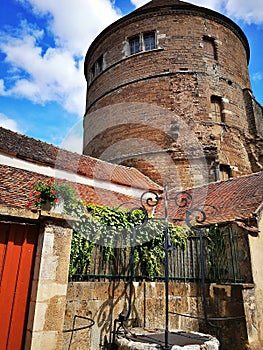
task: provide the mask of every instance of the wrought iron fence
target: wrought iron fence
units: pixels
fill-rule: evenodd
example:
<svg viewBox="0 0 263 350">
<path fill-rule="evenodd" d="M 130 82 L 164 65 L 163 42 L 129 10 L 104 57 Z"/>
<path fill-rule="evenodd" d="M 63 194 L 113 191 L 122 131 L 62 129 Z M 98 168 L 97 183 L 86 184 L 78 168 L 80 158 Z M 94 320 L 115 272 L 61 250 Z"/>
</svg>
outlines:
<svg viewBox="0 0 263 350">
<path fill-rule="evenodd" d="M 252 280 L 250 268 L 250 260 L 247 236 L 238 234 L 231 226 L 222 227 L 214 226 L 207 229 L 202 229 L 205 275 L 206 282 L 235 283 L 248 283 Z M 110 254 L 108 248 L 100 245 L 94 245 L 87 271 L 81 271 L 77 274 L 72 275 L 70 281 L 91 281 L 128 280 L 130 275 L 129 265 L 131 248 L 113 248 Z M 175 247 L 169 251 L 169 276 L 170 280 L 183 281 L 201 281 L 200 242 L 200 235 L 189 235 L 185 248 Z M 145 280 L 152 280 L 159 281 L 164 280 L 164 264 L 161 264 L 159 274 L 149 276 L 145 271 L 144 260 L 135 263 L 134 280 L 138 281 Z"/>
</svg>

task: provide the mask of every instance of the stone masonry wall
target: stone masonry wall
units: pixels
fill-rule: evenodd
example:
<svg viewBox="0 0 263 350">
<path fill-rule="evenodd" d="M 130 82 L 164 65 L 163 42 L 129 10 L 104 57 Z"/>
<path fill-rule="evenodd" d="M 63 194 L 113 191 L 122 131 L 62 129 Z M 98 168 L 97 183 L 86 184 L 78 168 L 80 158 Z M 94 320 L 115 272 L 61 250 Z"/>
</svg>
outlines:
<svg viewBox="0 0 263 350">
<path fill-rule="evenodd" d="M 248 154 L 249 150 L 246 137 L 249 129 L 243 93 L 243 89 L 250 89 L 250 84 L 247 65 L 247 52 L 241 40 L 228 25 L 200 15 L 192 15 L 191 11 L 178 13 L 164 7 L 155 12 L 144 14 L 116 25 L 115 30 L 104 31 L 87 55 L 85 68 L 86 77 L 90 77 L 90 72 L 95 61 L 103 54 L 104 60 L 104 70 L 93 80 L 88 79 L 87 110 L 84 120 L 84 153 L 120 164 L 133 165 L 160 184 L 168 182 L 174 186 L 178 183 L 177 172 L 181 173 L 185 168 L 180 162 L 184 150 L 183 160 L 190 161 L 195 157 L 195 149 L 199 148 L 203 153 L 199 165 L 201 176 L 198 181 L 192 176 L 196 173 L 193 165 L 188 175 L 181 179 L 183 187 L 195 185 L 215 180 L 211 175 L 210 167 L 213 160 L 231 166 L 236 175 L 251 173 L 251 166 Z M 127 52 L 128 38 L 140 32 L 156 31 L 157 39 L 157 46 L 154 50 L 142 52 L 129 56 Z M 212 95 L 222 97 L 222 112 L 224 124 L 214 122 L 211 114 L 210 99 Z M 203 40 L 204 36 L 213 38 L 215 43 L 217 58 L 213 59 L 205 56 Z M 185 139 L 191 140 L 194 145 L 192 153 L 184 149 Z M 171 167 L 170 160 L 174 165 L 174 177 L 168 174 Z M 156 111 L 157 105 L 162 111 L 157 116 Z M 164 165 L 162 152 L 168 160 Z M 152 158 L 154 153 L 155 162 L 148 158 L 150 153 Z M 167 174 L 155 175 L 167 170 Z M 184 123 L 183 131 L 180 123 Z M 144 105 L 143 111 L 140 104 Z"/>
<path fill-rule="evenodd" d="M 257 171 L 263 169 L 263 108 L 255 99 L 251 91 L 246 89 L 244 92 L 244 97 L 246 106 L 247 114 L 249 125 L 249 130 L 253 137 L 249 139 L 249 155 L 252 166 L 253 171 Z"/>
<path fill-rule="evenodd" d="M 42 216 L 41 221 L 41 228 L 38 241 L 38 245 L 36 254 L 35 265 L 30 302 L 28 322 L 26 336 L 25 350 L 37 350 L 41 349 L 52 350 L 59 350 L 62 346 L 62 332 L 63 328 L 68 276 L 68 271 L 72 231 L 67 222 L 58 215 L 52 214 L 54 216 Z"/>
<path fill-rule="evenodd" d="M 70 343 L 70 349 L 89 350 L 107 349 L 113 338 L 114 321 L 123 310 L 127 310 L 129 289 L 128 284 L 121 282 L 74 282 L 68 284 L 67 303 L 64 328 L 70 330 L 73 324 L 73 317 L 77 315 L 92 318 L 95 323 L 91 328 L 74 332 L 72 338 L 70 333 L 64 333 L 63 350 L 68 349 Z M 213 284 L 206 285 L 208 317 L 229 317 L 226 321 L 213 321 L 212 324 L 222 327 L 222 335 L 224 350 L 233 350 L 233 343 L 236 349 L 245 350 L 248 343 L 246 317 L 253 323 L 253 318 L 249 312 L 245 315 L 243 304 L 245 301 L 247 310 L 253 306 L 254 285 L 220 285 Z M 201 298 L 201 288 L 200 284 L 169 282 L 169 293 L 170 329 L 179 329 L 191 331 L 199 331 L 218 336 L 217 328 L 207 325 L 204 321 L 203 306 Z M 133 290 L 132 312 L 128 326 L 138 326 L 150 329 L 163 329 L 165 325 L 165 284 L 160 282 L 134 282 Z M 75 328 L 91 324 L 88 320 L 80 319 L 75 323 Z M 183 315 L 190 315 L 196 318 L 190 318 Z M 233 320 L 231 317 L 241 317 Z M 179 317 L 176 313 L 184 314 Z"/>
</svg>

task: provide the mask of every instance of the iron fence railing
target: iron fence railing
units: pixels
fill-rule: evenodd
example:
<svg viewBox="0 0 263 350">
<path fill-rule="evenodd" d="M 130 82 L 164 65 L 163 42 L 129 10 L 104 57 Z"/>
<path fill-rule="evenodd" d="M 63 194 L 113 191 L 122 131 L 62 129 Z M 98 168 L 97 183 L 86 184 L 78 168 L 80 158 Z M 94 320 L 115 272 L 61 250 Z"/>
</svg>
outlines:
<svg viewBox="0 0 263 350">
<path fill-rule="evenodd" d="M 204 259 L 205 279 L 208 282 L 233 283 L 248 283 L 252 281 L 250 263 L 248 240 L 246 235 L 241 235 L 228 226 L 218 228 L 216 225 L 212 230 L 202 230 Z M 92 252 L 89 270 L 87 273 L 81 273 L 72 275 L 70 281 L 107 281 L 112 280 L 125 281 L 129 279 L 130 274 L 129 265 L 131 248 L 114 248 L 113 253 L 107 256 L 107 248 L 103 246 L 95 245 Z M 187 240 L 186 248 L 174 247 L 169 252 L 169 279 L 180 281 L 201 281 L 200 242 L 200 235 L 190 235 Z M 150 277 L 146 273 L 142 261 L 135 265 L 134 277 L 134 281 L 149 280 L 159 281 L 164 280 L 164 263 L 161 267 L 160 273 Z"/>
</svg>

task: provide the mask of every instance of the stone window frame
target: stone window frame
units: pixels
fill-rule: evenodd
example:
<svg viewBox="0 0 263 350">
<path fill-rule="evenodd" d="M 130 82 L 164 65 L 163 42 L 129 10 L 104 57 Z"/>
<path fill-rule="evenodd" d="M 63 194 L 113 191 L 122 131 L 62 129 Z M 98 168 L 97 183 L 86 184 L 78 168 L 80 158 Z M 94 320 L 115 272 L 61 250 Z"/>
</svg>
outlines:
<svg viewBox="0 0 263 350">
<path fill-rule="evenodd" d="M 128 45 L 128 56 L 131 56 L 138 53 L 143 52 L 154 50 L 157 48 L 157 35 L 156 30 L 150 30 L 152 31 L 147 31 L 139 33 L 130 37 L 127 39 Z M 146 41 L 146 38 L 151 38 L 154 40 L 154 44 L 151 43 L 149 48 L 145 45 Z"/>
<path fill-rule="evenodd" d="M 217 123 L 221 123 L 220 124 L 225 122 L 225 120 L 223 112 L 223 100 L 221 96 L 215 95 L 211 95 L 210 98 L 210 105 L 211 115 L 213 122 Z"/>
<path fill-rule="evenodd" d="M 149 51 L 153 50 L 157 48 L 157 42 L 156 31 L 148 31 L 150 32 L 145 32 L 142 34 L 143 40 L 143 51 Z M 148 48 L 146 48 L 146 39 L 147 37 L 154 40 L 152 41 L 154 42 L 150 42 L 150 47 Z M 152 46 L 153 44 L 153 48 Z"/>
<path fill-rule="evenodd" d="M 229 165 L 230 164 L 224 163 L 220 163 L 216 161 L 212 161 L 211 166 L 211 174 L 214 174 L 214 179 L 216 182 L 219 181 L 227 180 L 233 177 L 232 169 L 234 168 Z"/>
<path fill-rule="evenodd" d="M 227 180 L 231 178 L 232 178 L 232 174 L 230 165 L 229 164 L 225 164 L 221 163 L 219 165 L 219 179 L 220 181 Z"/>
<path fill-rule="evenodd" d="M 218 60 L 218 58 L 217 47 L 215 38 L 209 35 L 204 35 L 203 38 L 203 46 L 202 44 L 204 51 L 204 57 L 212 59 L 216 61 Z"/>
<path fill-rule="evenodd" d="M 105 69 L 104 60 L 104 56 L 102 53 L 99 57 L 93 64 L 90 71 L 90 82 L 96 77 Z"/>
<path fill-rule="evenodd" d="M 128 39 L 129 47 L 129 55 L 132 55 L 140 52 L 141 50 L 141 38 L 139 34 L 133 36 Z"/>
</svg>

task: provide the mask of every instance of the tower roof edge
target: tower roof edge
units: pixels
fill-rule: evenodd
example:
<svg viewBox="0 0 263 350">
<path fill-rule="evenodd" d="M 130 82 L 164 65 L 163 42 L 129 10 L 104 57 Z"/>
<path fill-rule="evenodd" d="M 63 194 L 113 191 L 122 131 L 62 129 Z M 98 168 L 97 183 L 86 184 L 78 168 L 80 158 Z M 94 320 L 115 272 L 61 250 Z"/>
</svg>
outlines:
<svg viewBox="0 0 263 350">
<path fill-rule="evenodd" d="M 94 40 L 91 44 L 87 51 L 85 59 L 84 68 L 84 73 L 85 71 L 86 63 L 89 56 L 97 46 L 104 37 L 110 33 L 115 31 L 116 27 L 124 25 L 129 21 L 131 21 L 137 17 L 151 13 L 160 11 L 162 9 L 169 9 L 169 12 L 182 13 L 186 13 L 190 14 L 203 16 L 206 18 L 210 18 L 222 24 L 232 30 L 241 41 L 246 51 L 247 57 L 247 63 L 249 63 L 250 57 L 250 49 L 248 40 L 245 34 L 241 28 L 231 19 L 220 13 L 210 9 L 183 1 L 177 0 L 153 0 L 149 2 L 117 20 L 103 30 Z"/>
</svg>

